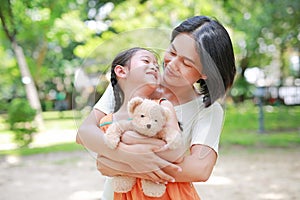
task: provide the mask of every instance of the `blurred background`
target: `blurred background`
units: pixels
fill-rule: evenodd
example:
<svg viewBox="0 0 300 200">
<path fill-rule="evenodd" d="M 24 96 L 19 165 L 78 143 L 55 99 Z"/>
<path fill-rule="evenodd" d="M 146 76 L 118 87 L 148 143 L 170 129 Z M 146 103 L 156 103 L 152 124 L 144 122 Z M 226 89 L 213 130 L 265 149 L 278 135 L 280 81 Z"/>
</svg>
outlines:
<svg viewBox="0 0 300 200">
<path fill-rule="evenodd" d="M 300 0 L 263 0 L 259 1 L 239 0 L 163 0 L 118 0 L 114 1 L 92 0 L 1 0 L 0 9 L 0 75 L 0 158 L 12 155 L 20 156 L 53 152 L 84 151 L 81 147 L 74 143 L 77 128 L 96 101 L 100 98 L 108 84 L 107 73 L 111 60 L 120 49 L 138 45 L 152 47 L 160 53 L 168 46 L 171 30 L 183 20 L 194 15 L 206 15 L 215 18 L 225 26 L 232 39 L 238 72 L 232 89 L 228 92 L 225 102 L 226 118 L 221 139 L 221 148 L 226 152 L 233 148 L 242 148 L 248 150 L 278 148 L 283 152 L 300 148 Z M 299 164 L 295 168 L 300 169 Z"/>
</svg>

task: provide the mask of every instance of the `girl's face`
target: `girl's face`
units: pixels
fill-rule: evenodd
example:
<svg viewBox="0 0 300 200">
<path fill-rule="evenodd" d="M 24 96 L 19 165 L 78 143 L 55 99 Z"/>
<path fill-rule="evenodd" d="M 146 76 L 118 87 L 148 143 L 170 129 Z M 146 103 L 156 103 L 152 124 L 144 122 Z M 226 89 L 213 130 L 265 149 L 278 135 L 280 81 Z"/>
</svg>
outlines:
<svg viewBox="0 0 300 200">
<path fill-rule="evenodd" d="M 163 77 L 164 82 L 169 85 L 178 87 L 192 85 L 202 77 L 203 78 L 205 77 L 201 73 L 202 68 L 199 56 L 196 50 L 196 44 L 194 40 L 189 34 L 181 33 L 175 37 L 173 41 L 166 52 L 164 58 L 164 68 L 165 66 Z"/>
<path fill-rule="evenodd" d="M 127 79 L 128 80 L 129 78 L 131 83 L 137 86 L 150 85 L 157 87 L 160 82 L 159 66 L 158 65 L 157 60 L 154 54 L 146 50 L 138 50 L 131 58 L 131 60 L 129 66 L 129 71 Z"/>
</svg>

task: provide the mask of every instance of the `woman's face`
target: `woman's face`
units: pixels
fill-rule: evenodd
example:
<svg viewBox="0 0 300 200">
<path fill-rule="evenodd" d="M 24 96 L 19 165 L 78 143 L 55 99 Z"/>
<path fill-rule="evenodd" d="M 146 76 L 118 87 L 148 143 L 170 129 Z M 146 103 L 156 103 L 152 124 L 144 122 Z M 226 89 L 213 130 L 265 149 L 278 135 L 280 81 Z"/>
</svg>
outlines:
<svg viewBox="0 0 300 200">
<path fill-rule="evenodd" d="M 202 77 L 201 72 L 202 68 L 199 56 L 196 50 L 196 44 L 194 39 L 189 35 L 184 33 L 180 33 L 180 34 L 176 36 L 166 52 L 164 58 L 164 68 L 165 66 L 163 77 L 164 82 L 169 85 L 178 87 L 192 85 Z"/>
<path fill-rule="evenodd" d="M 154 54 L 146 50 L 138 50 L 131 58 L 127 80 L 130 79 L 129 82 L 137 86 L 149 85 L 149 84 L 154 86 L 156 87 L 160 82 L 159 67 L 157 61 L 157 60 Z"/>
</svg>

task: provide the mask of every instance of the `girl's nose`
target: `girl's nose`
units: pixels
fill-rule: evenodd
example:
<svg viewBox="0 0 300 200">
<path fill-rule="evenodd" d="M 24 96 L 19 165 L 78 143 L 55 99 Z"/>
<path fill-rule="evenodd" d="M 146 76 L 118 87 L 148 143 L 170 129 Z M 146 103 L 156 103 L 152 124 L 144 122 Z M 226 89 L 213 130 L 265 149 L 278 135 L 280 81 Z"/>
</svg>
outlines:
<svg viewBox="0 0 300 200">
<path fill-rule="evenodd" d="M 150 69 L 156 72 L 158 71 L 158 70 L 157 66 L 153 65 L 152 66 L 151 64 Z"/>
</svg>

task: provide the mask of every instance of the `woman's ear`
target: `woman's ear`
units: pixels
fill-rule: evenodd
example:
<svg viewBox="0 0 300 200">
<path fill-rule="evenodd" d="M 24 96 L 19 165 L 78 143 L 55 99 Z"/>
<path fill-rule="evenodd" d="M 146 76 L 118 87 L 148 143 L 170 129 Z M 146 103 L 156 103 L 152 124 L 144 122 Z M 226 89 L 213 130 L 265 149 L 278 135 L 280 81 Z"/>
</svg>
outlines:
<svg viewBox="0 0 300 200">
<path fill-rule="evenodd" d="M 200 77 L 200 79 L 206 80 L 207 78 L 208 77 L 204 74 L 201 74 Z"/>
<path fill-rule="evenodd" d="M 114 71 L 117 77 L 124 78 L 128 77 L 127 76 L 128 70 L 128 68 L 121 65 L 116 65 L 114 69 Z"/>
</svg>

